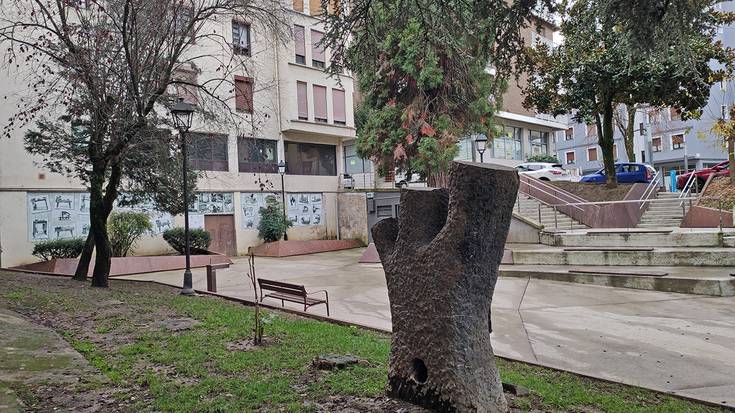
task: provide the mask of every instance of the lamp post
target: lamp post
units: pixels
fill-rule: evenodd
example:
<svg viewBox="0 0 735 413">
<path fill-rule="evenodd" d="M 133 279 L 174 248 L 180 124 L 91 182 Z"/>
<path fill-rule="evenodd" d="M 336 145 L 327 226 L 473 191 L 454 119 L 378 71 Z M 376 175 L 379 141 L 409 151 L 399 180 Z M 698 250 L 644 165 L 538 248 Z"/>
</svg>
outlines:
<svg viewBox="0 0 735 413">
<path fill-rule="evenodd" d="M 284 225 L 287 220 L 286 208 L 285 187 L 285 179 L 284 179 L 286 168 L 285 162 L 282 159 L 278 164 L 278 171 L 281 177 L 282 197 L 283 211 Z M 287 227 L 284 226 L 283 235 L 283 240 L 286 241 L 288 240 L 287 231 Z"/>
<path fill-rule="evenodd" d="M 482 134 L 477 134 L 475 138 L 475 142 L 477 147 L 477 150 L 480 155 L 480 163 L 483 163 L 483 155 L 486 149 L 487 138 L 486 135 Z"/>
<path fill-rule="evenodd" d="M 187 150 L 186 135 L 192 125 L 193 115 L 195 109 L 194 105 L 183 102 L 183 98 L 178 101 L 171 110 L 174 125 L 179 132 L 180 137 L 183 162 L 182 167 L 183 179 L 184 218 L 185 266 L 183 286 L 181 293 L 183 295 L 194 295 L 192 276 L 190 265 L 190 248 L 189 225 L 189 210 L 187 176 Z"/>
</svg>

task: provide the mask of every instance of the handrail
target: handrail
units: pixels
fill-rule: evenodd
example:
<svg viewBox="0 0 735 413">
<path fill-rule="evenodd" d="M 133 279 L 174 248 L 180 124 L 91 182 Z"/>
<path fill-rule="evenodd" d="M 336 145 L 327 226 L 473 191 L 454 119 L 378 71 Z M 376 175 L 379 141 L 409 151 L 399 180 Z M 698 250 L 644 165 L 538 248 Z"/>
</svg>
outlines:
<svg viewBox="0 0 735 413">
<path fill-rule="evenodd" d="M 691 192 L 692 188 L 693 188 L 697 178 L 695 173 L 693 171 L 690 176 L 687 180 L 683 188 L 681 193 L 678 198 L 681 199 L 689 196 Z M 684 207 L 684 201 L 682 200 L 679 205 Z"/>
<path fill-rule="evenodd" d="M 641 196 L 638 201 L 644 200 L 648 200 L 648 198 L 653 192 L 660 182 L 658 182 L 660 179 L 660 172 L 656 171 L 655 175 L 646 188 L 644 192 Z M 645 202 L 640 205 L 639 209 L 643 209 Z"/>
<path fill-rule="evenodd" d="M 651 199 L 647 200 L 641 199 L 637 199 L 633 200 L 606 201 L 589 202 L 569 204 L 551 204 L 548 206 L 555 207 L 565 206 L 586 205 L 593 205 L 616 204 L 628 203 L 649 202 L 671 202 L 673 199 Z M 699 197 L 683 198 L 684 201 L 698 199 L 703 200 L 708 199 L 717 200 L 721 200 L 721 197 L 715 196 L 709 196 L 707 197 Z"/>
<path fill-rule="evenodd" d="M 535 186 L 543 186 L 555 191 L 559 191 L 560 189 L 539 179 L 534 178 L 530 176 L 524 174 L 520 174 L 521 178 L 526 178 L 527 184 Z M 562 193 L 568 198 L 574 199 L 580 201 L 585 201 L 584 199 L 578 196 L 562 190 Z M 557 198 L 563 198 L 557 195 L 553 195 Z M 520 180 L 523 181 L 523 179 Z"/>
<path fill-rule="evenodd" d="M 535 190 L 558 199 L 562 200 L 559 196 L 548 192 L 543 190 L 544 189 L 536 188 L 532 188 Z M 533 197 L 535 201 L 536 201 L 547 206 L 553 206 L 553 205 L 535 197 Z M 565 205 L 569 205 L 573 206 L 583 212 L 584 212 L 584 209 L 574 205 L 570 203 L 571 204 L 562 204 Z M 532 196 L 529 194 L 525 194 L 530 196 Z"/>
</svg>

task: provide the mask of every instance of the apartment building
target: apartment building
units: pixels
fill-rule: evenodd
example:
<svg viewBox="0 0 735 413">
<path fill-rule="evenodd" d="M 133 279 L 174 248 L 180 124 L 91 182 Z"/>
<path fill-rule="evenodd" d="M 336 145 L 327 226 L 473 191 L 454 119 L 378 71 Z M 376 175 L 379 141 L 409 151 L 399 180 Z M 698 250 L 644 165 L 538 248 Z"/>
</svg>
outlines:
<svg viewBox="0 0 735 413">
<path fill-rule="evenodd" d="M 635 116 L 634 159 L 628 159 L 621 132 L 616 126 L 614 138 L 615 144 L 614 151 L 616 160 L 623 162 L 627 161 L 644 162 L 652 165 L 667 176 L 672 169 L 679 173 L 686 170 L 699 169 L 713 165 L 727 159 L 727 153 L 721 138 L 712 133 L 712 128 L 719 119 L 728 118 L 730 109 L 735 102 L 735 84 L 731 81 L 723 81 L 712 86 L 708 103 L 703 109 L 700 119 L 684 121 L 676 110 L 669 108 L 640 108 Z M 602 153 L 598 143 L 596 126 L 573 122 L 568 118 L 566 130 L 556 133 L 556 152 L 558 157 L 566 167 L 578 169 L 583 173 L 589 173 L 602 169 Z M 728 25 L 718 28 L 718 39 L 726 46 L 731 47 L 735 46 L 735 26 Z M 735 11 L 735 1 L 718 3 L 718 7 L 725 11 Z M 627 122 L 625 110 L 618 108 L 622 118 Z M 651 124 L 650 142 L 648 141 L 646 127 Z"/>
<path fill-rule="evenodd" d="M 235 124 L 212 123 L 196 118 L 191 133 L 190 166 L 203 172 L 197 187 L 197 199 L 191 213 L 191 226 L 205 228 L 213 235 L 212 250 L 230 255 L 245 254 L 249 247 L 260 243 L 257 233 L 258 209 L 265 204 L 265 197 L 274 192 L 280 199 L 281 179 L 276 166 L 282 159 L 286 164 L 285 184 L 287 213 L 294 226 L 288 230 L 289 239 L 323 239 L 337 237 L 337 197 L 340 181 L 338 177 L 344 170 L 345 142 L 356 138 L 353 111 L 353 81 L 349 73 L 336 78 L 328 76 L 323 69 L 329 64 L 330 52 L 318 45 L 325 31 L 318 17 L 323 11 L 319 0 L 294 0 L 292 9 L 288 13 L 294 35 L 285 45 L 256 22 L 222 19 L 215 23 L 217 32 L 232 34 L 232 54 L 244 63 L 241 72 L 233 74 L 234 91 L 226 100 L 243 120 Z M 16 130 L 11 138 L 0 143 L 0 266 L 10 266 L 35 261 L 31 254 L 35 241 L 86 236 L 89 229 L 89 196 L 80 182 L 46 171 L 23 147 L 24 130 Z M 142 240 L 136 249 L 137 254 L 156 254 L 170 251 L 160 235 L 165 229 L 183 225 L 183 219 L 155 211 L 151 205 L 138 205 L 127 209 L 146 211 L 151 217 L 154 234 Z M 0 72 L 0 94 L 9 96 L 0 106 L 0 118 L 7 119 L 24 93 L 22 74 L 6 67 Z M 216 64 L 209 67 L 192 68 L 177 75 L 203 81 L 216 75 Z M 184 89 L 171 91 L 189 102 L 197 99 Z M 206 45 L 197 45 L 197 52 L 207 53 Z"/>
<path fill-rule="evenodd" d="M 503 133 L 489 140 L 483 158 L 485 162 L 503 163 L 512 166 L 518 165 L 534 155 L 552 155 L 556 153 L 554 137 L 558 131 L 566 130 L 566 124 L 549 115 L 538 113 L 532 109 L 528 109 L 523 106 L 524 97 L 522 91 L 526 84 L 527 76 L 522 76 L 517 82 L 513 79 L 509 82 L 508 87 L 502 98 L 501 110 L 496 113 L 495 122 L 502 127 Z M 523 30 L 523 34 L 526 44 L 533 45 L 542 43 L 554 48 L 553 36 L 559 29 L 550 18 L 539 16 L 533 19 L 530 25 Z M 471 137 L 461 141 L 458 159 L 479 161 L 479 156 Z"/>
</svg>

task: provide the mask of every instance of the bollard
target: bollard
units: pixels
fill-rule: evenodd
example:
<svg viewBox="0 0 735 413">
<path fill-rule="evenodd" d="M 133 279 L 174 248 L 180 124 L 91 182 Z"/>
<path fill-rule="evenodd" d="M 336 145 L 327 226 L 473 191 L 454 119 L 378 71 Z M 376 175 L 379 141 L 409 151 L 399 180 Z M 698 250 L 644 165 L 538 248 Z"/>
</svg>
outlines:
<svg viewBox="0 0 735 413">
<path fill-rule="evenodd" d="M 210 264 L 206 266 L 207 280 L 207 291 L 212 292 L 217 292 L 216 271 L 218 269 L 224 269 L 229 268 L 229 263 L 223 263 L 221 264 Z"/>
</svg>

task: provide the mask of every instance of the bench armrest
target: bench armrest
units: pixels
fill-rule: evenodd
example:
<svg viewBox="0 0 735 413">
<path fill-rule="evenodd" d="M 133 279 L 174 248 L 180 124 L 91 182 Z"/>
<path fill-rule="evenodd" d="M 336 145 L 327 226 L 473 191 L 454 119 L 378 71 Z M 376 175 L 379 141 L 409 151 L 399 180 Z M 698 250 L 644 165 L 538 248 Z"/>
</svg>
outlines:
<svg viewBox="0 0 735 413">
<path fill-rule="evenodd" d="M 328 294 L 327 290 L 317 290 L 319 291 L 307 292 L 307 296 L 323 292 L 325 294 L 325 298 L 328 302 Z"/>
</svg>

